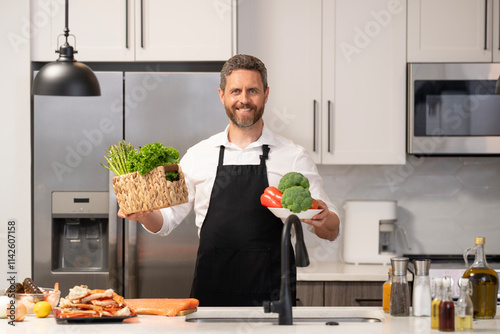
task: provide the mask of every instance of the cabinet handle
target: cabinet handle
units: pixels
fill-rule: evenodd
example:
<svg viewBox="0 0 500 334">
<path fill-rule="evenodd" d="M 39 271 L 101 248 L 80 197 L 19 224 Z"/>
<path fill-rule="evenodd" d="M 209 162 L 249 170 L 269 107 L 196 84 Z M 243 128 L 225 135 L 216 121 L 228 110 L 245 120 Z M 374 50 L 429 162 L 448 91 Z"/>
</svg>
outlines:
<svg viewBox="0 0 500 334">
<path fill-rule="evenodd" d="M 374 298 L 376 299 L 362 298 L 355 298 L 355 306 L 381 306 L 382 304 L 382 300 L 380 299 Z"/>
<path fill-rule="evenodd" d="M 140 12 L 141 18 L 140 22 L 141 30 L 141 48 L 144 48 L 144 28 L 143 9 L 143 0 L 141 0 Z"/>
<path fill-rule="evenodd" d="M 332 121 L 331 112 L 331 106 L 332 104 L 330 100 L 329 99 L 327 103 L 328 115 L 328 153 L 332 152 L 331 151 L 331 130 L 331 119 Z"/>
<path fill-rule="evenodd" d="M 125 36 L 126 42 L 125 40 L 126 49 L 130 48 L 129 47 L 129 28 L 128 24 L 129 6 L 129 1 L 127 0 L 125 0 L 126 5 L 125 12 L 125 26 L 126 32 Z"/>
<path fill-rule="evenodd" d="M 484 37 L 485 35 L 484 42 L 484 50 L 487 50 L 487 32 L 488 24 L 487 20 L 488 12 L 488 0 L 485 0 L 485 32 Z"/>
<path fill-rule="evenodd" d="M 316 152 L 316 118 L 317 112 L 316 108 L 317 102 L 316 100 L 313 100 L 313 152 Z"/>
</svg>

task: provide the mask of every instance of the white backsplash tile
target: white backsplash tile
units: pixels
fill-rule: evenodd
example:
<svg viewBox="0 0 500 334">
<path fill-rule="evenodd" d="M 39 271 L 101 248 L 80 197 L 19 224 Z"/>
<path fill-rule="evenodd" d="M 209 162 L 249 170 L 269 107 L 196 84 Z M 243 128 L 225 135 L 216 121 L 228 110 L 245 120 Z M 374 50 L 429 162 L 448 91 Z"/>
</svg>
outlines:
<svg viewBox="0 0 500 334">
<path fill-rule="evenodd" d="M 405 166 L 342 166 L 320 165 L 318 169 L 324 180 L 325 190 L 338 209 L 342 220 L 344 216 L 343 204 L 347 200 L 396 200 L 398 204 L 398 224 L 406 229 L 411 243 L 411 250 L 407 249 L 403 241 L 399 240 L 397 245 L 399 252 L 413 254 L 461 254 L 466 248 L 474 246 L 474 236 L 486 236 L 486 254 L 500 254 L 500 158 L 480 157 L 463 158 L 443 157 L 420 158 L 409 156 Z M 318 258 L 331 255 L 333 261 L 341 260 L 342 239 L 336 244 L 317 242 L 311 240 L 307 241 L 311 254 Z"/>
</svg>

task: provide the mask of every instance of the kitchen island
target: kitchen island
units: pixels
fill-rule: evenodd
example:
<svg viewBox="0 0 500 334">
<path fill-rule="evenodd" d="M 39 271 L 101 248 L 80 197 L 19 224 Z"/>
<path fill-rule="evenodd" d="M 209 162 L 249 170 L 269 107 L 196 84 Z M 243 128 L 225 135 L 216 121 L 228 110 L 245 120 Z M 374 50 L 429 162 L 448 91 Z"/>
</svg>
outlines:
<svg viewBox="0 0 500 334">
<path fill-rule="evenodd" d="M 117 323 L 83 324 L 58 324 L 52 315 L 46 318 L 27 317 L 24 322 L 15 323 L 15 326 L 8 325 L 8 320 L 0 320 L 0 333 L 50 333 L 54 334 L 63 333 L 117 333 L 123 334 L 142 333 L 188 333 L 192 334 L 205 333 L 267 333 L 271 334 L 288 333 L 340 333 L 344 334 L 353 333 L 395 333 L 399 334 L 410 333 L 438 333 L 438 330 L 430 330 L 430 317 L 393 317 L 384 313 L 380 307 L 298 307 L 293 309 L 294 315 L 294 326 L 277 326 L 277 314 L 264 314 L 262 307 L 226 308 L 218 308 L 200 307 L 197 312 L 185 316 L 175 317 L 149 316 L 140 315 Z M 474 331 L 484 334 L 500 333 L 500 315 L 494 319 L 473 321 Z M 349 317 L 359 319 L 367 317 L 373 320 L 364 322 L 340 321 L 338 325 L 326 325 L 325 321 L 315 322 L 306 322 L 299 319 L 307 318 L 320 318 Z M 238 318 L 239 322 L 210 322 L 206 320 L 215 318 Z M 257 317 L 261 322 L 253 321 Z M 188 319 L 195 320 L 192 322 L 185 321 Z"/>
</svg>

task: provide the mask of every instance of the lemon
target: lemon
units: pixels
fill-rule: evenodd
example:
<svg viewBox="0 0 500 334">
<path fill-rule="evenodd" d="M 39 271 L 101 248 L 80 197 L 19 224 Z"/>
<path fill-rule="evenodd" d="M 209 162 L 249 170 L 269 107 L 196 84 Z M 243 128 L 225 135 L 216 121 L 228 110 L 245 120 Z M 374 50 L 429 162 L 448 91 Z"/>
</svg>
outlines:
<svg viewBox="0 0 500 334">
<path fill-rule="evenodd" d="M 33 311 L 37 317 L 42 318 L 43 318 L 47 317 L 50 313 L 52 309 L 51 305 L 48 302 L 44 301 L 39 301 L 41 302 L 37 302 L 34 306 Z"/>
</svg>

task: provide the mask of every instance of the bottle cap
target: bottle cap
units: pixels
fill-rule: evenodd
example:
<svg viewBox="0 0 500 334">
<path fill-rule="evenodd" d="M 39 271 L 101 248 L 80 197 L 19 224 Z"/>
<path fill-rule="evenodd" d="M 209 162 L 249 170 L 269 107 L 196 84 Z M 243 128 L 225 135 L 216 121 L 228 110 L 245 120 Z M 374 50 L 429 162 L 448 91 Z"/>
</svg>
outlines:
<svg viewBox="0 0 500 334">
<path fill-rule="evenodd" d="M 394 276 L 404 276 L 407 274 L 407 270 L 409 259 L 410 258 L 404 257 L 394 257 L 390 259 Z"/>
<path fill-rule="evenodd" d="M 442 278 L 436 278 L 438 277 L 434 278 L 434 284 L 437 286 L 441 286 L 443 281 L 442 282 Z"/>
<path fill-rule="evenodd" d="M 459 281 L 460 286 L 468 286 L 469 283 L 469 279 L 467 278 L 460 278 L 460 283 Z"/>
<path fill-rule="evenodd" d="M 429 272 L 431 261 L 430 259 L 421 259 L 419 260 L 413 260 L 413 262 L 415 270 L 415 274 L 418 276 L 428 276 L 429 274 Z"/>
<path fill-rule="evenodd" d="M 448 277 L 444 277 L 442 281 L 443 283 L 443 287 L 445 287 L 446 288 L 451 286 L 451 279 Z"/>
<path fill-rule="evenodd" d="M 475 244 L 477 245 L 479 244 L 484 245 L 485 243 L 485 237 L 475 237 Z"/>
</svg>

